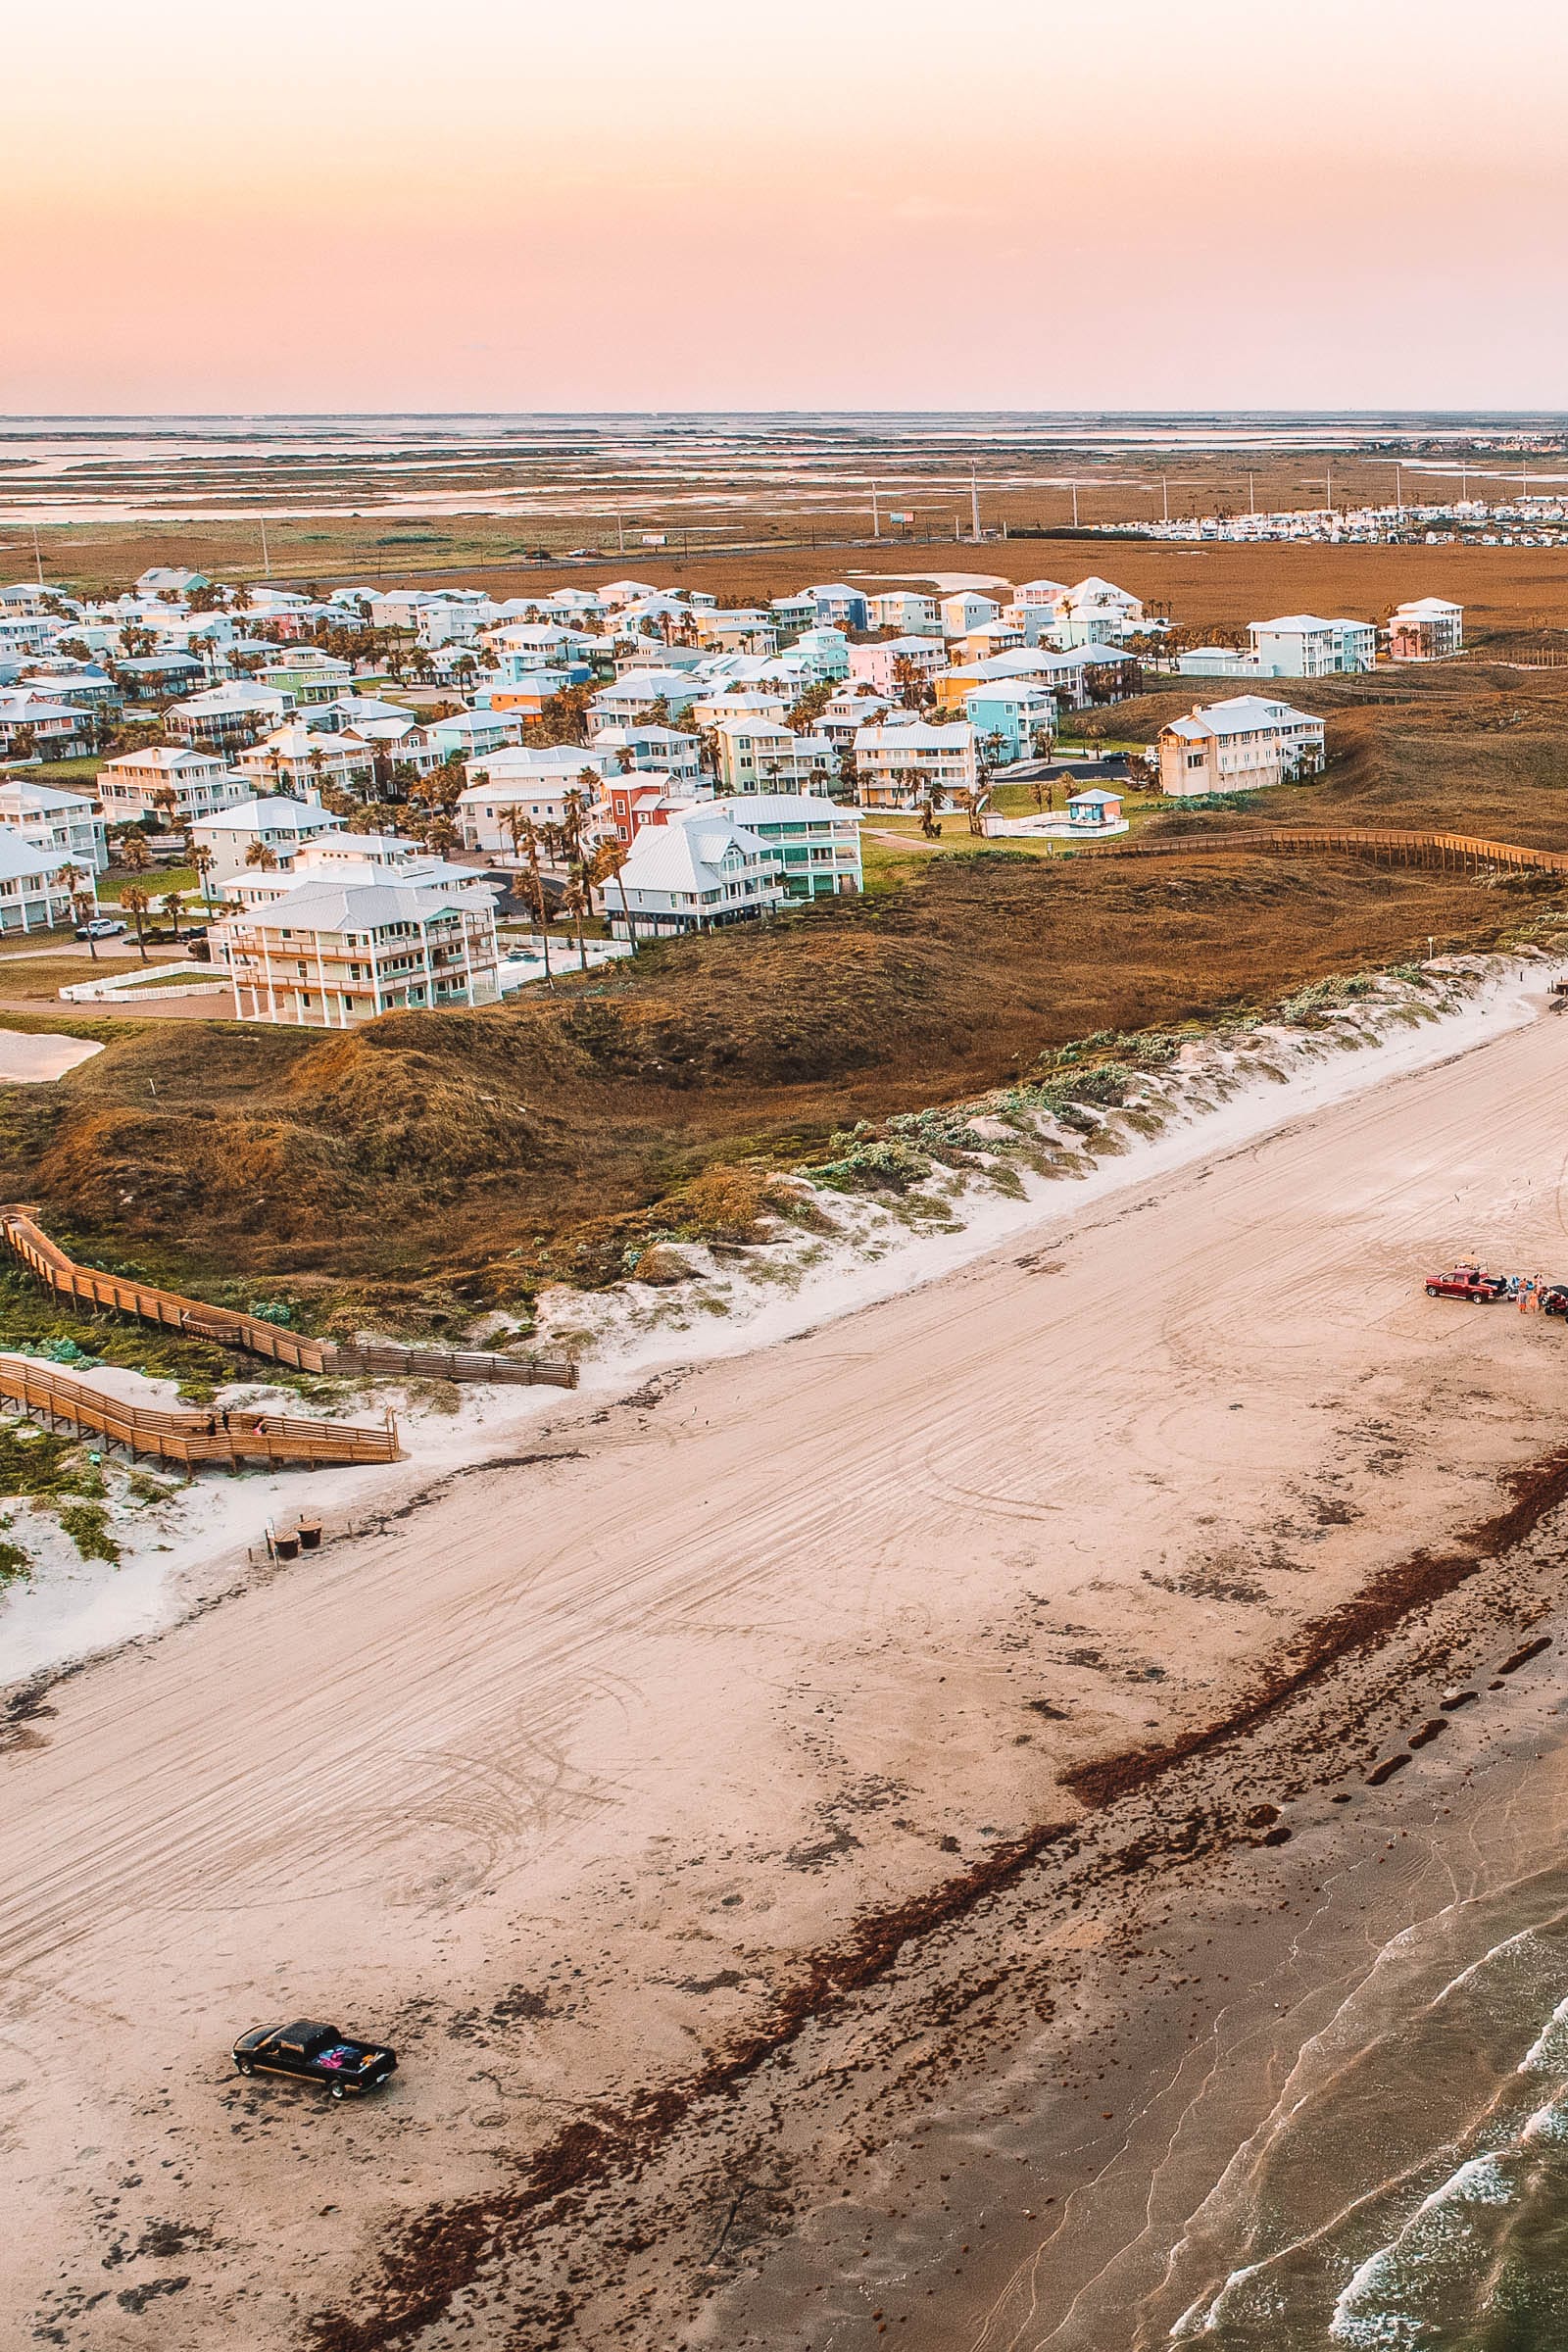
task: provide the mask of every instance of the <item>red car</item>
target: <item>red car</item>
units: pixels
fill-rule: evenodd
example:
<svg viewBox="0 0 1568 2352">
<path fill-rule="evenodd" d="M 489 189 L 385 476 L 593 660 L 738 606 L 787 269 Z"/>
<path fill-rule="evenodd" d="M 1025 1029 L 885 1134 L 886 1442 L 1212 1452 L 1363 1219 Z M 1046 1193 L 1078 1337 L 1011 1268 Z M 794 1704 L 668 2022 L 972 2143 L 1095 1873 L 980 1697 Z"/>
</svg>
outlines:
<svg viewBox="0 0 1568 2352">
<path fill-rule="evenodd" d="M 1425 1287 L 1428 1296 L 1460 1298 L 1476 1302 L 1492 1302 L 1507 1296 L 1507 1285 L 1504 1278 L 1493 1276 L 1474 1266 L 1460 1266 L 1446 1274 L 1427 1278 Z"/>
</svg>

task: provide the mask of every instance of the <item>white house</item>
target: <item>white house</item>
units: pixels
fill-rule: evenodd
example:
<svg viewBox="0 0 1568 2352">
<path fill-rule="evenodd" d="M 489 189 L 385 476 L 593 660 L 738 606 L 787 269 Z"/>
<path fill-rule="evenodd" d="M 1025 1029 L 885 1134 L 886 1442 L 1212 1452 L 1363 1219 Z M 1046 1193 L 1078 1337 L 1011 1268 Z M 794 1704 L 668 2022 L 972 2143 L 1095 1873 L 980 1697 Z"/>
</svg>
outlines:
<svg viewBox="0 0 1568 2352">
<path fill-rule="evenodd" d="M 785 903 L 786 892 L 776 877 L 777 860 L 758 835 L 706 807 L 683 821 L 645 827 L 637 833 L 618 878 L 605 893 L 612 932 L 619 937 L 656 938 L 714 928 L 766 914 Z"/>
<path fill-rule="evenodd" d="M 32 850 L 75 863 L 91 875 L 104 871 L 109 861 L 105 820 L 92 800 L 84 795 L 54 790 L 29 780 L 14 778 L 0 784 L 0 826 L 8 835 Z"/>
<path fill-rule="evenodd" d="M 253 796 L 250 778 L 236 773 L 215 755 L 175 746 L 155 746 L 107 760 L 97 773 L 96 790 L 108 823 L 137 821 L 149 815 L 162 818 L 168 809 L 164 795 L 172 795 L 172 823 L 185 824 Z"/>
<path fill-rule="evenodd" d="M 592 756 L 596 763 L 609 759 L 605 771 L 654 770 L 673 778 L 699 782 L 702 772 L 699 743 L 691 734 L 646 722 L 626 727 L 606 727 L 596 734 Z"/>
<path fill-rule="evenodd" d="M 878 722 L 894 706 L 895 698 L 863 692 L 851 688 L 835 695 L 818 715 L 815 730 L 825 737 L 839 755 L 850 750 L 859 728 Z"/>
<path fill-rule="evenodd" d="M 1158 738 L 1160 787 L 1166 797 L 1185 798 L 1264 788 L 1320 769 L 1324 756 L 1323 720 L 1258 696 L 1243 695 L 1200 709 L 1161 729 Z"/>
<path fill-rule="evenodd" d="M 616 763 L 598 744 L 591 749 L 578 746 L 519 747 L 507 749 L 465 763 L 466 782 L 453 812 L 466 849 L 511 859 L 515 856 L 508 823 L 510 812 L 531 820 L 537 827 L 564 822 L 568 793 L 588 795 L 597 803 L 606 777 Z"/>
<path fill-rule="evenodd" d="M 1391 659 L 1397 662 L 1431 661 L 1450 657 L 1463 649 L 1463 606 L 1433 596 L 1401 604 L 1392 615 L 1389 626 Z"/>
<path fill-rule="evenodd" d="M 0 933 L 46 929 L 72 921 L 74 912 L 73 889 L 62 869 L 80 860 L 31 848 L 8 829 L 0 831 Z M 74 887 L 85 896 L 95 898 L 95 876 L 91 869 L 85 869 L 82 881 Z"/>
<path fill-rule="evenodd" d="M 1295 614 L 1250 624 L 1249 636 L 1262 675 L 1306 678 L 1338 673 L 1372 670 L 1376 661 L 1377 633 L 1374 624 L 1342 618 L 1325 619 L 1309 614 Z"/>
<path fill-rule="evenodd" d="M 522 743 L 524 716 L 518 710 L 467 710 L 431 721 L 426 730 L 442 757 L 459 756 L 466 760 L 480 757 Z"/>
<path fill-rule="evenodd" d="M 315 729 L 296 719 L 263 737 L 238 755 L 236 768 L 251 790 L 262 795 L 275 795 L 282 786 L 301 797 L 318 798 L 321 784 L 330 782 L 344 790 L 366 792 L 373 779 L 375 750 L 353 734 Z"/>
<path fill-rule="evenodd" d="M 429 852 L 420 843 L 390 833 L 364 834 L 345 829 L 304 840 L 291 849 L 279 849 L 277 868 L 248 867 L 224 881 L 221 892 L 226 911 L 245 912 L 272 904 L 307 882 L 331 882 L 344 888 L 384 882 L 418 891 L 437 891 L 459 903 L 493 906 L 502 881 L 487 868 L 453 863 Z M 226 936 L 220 925 L 214 932 L 215 944 Z"/>
<path fill-rule="evenodd" d="M 927 635 L 907 634 L 870 643 L 852 645 L 849 650 L 849 673 L 852 680 L 868 686 L 875 692 L 896 700 L 902 694 L 904 677 L 911 672 L 926 680 L 934 676 L 947 665 L 946 650 L 940 638 Z"/>
<path fill-rule="evenodd" d="M 284 796 L 254 799 L 197 820 L 191 828 L 196 844 L 212 854 L 209 883 L 214 888 L 255 869 L 250 853 L 259 846 L 276 859 L 279 871 L 287 869 L 300 846 L 325 833 L 341 829 L 345 820 L 317 805 Z"/>
<path fill-rule="evenodd" d="M 759 686 L 734 687 L 726 683 L 705 690 L 692 707 L 690 716 L 694 726 L 716 729 L 729 724 L 743 724 L 749 721 L 783 723 L 788 706 L 785 695 L 775 688 Z"/>
<path fill-rule="evenodd" d="M 92 712 L 78 705 L 32 687 L 19 687 L 0 692 L 0 751 L 17 758 L 30 756 L 45 760 L 66 757 L 88 748 L 92 734 Z"/>
<path fill-rule="evenodd" d="M 236 1018 L 319 1028 L 348 1028 L 391 1010 L 494 1004 L 500 999 L 494 906 L 394 882 L 346 883 L 309 880 L 268 906 L 234 916 L 223 924 Z"/>
<path fill-rule="evenodd" d="M 854 740 L 857 793 L 861 808 L 912 808 L 930 791 L 946 802 L 964 791 L 978 789 L 978 767 L 975 729 L 966 720 L 941 725 L 916 721 L 903 725 L 882 723 L 859 728 Z"/>
<path fill-rule="evenodd" d="M 258 736 L 282 724 L 293 709 L 293 696 L 276 688 L 261 685 L 249 679 L 236 679 L 174 703 L 166 714 L 170 731 L 189 746 L 219 752 L 243 748 L 255 742 Z"/>
<path fill-rule="evenodd" d="M 1114 644 L 1144 623 L 1144 606 L 1139 598 L 1097 575 L 1091 575 L 1063 591 L 1057 600 L 1052 636 L 1063 650 L 1080 645 Z"/>
<path fill-rule="evenodd" d="M 701 688 L 686 671 L 665 667 L 631 670 L 603 687 L 592 697 L 589 707 L 589 732 L 596 736 L 602 728 L 631 725 L 649 717 L 656 705 L 662 705 L 677 719 L 696 700 Z"/>
</svg>

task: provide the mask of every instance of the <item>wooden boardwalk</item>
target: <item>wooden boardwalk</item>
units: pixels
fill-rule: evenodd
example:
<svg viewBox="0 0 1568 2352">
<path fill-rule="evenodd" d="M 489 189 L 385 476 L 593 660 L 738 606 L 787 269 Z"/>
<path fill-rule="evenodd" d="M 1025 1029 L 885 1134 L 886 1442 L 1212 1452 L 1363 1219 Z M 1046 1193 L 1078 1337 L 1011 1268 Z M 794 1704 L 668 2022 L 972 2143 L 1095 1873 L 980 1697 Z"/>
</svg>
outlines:
<svg viewBox="0 0 1568 2352">
<path fill-rule="evenodd" d="M 150 1285 L 78 1264 L 44 1233 L 29 1208 L 16 1205 L 0 1208 L 0 1239 L 42 1283 L 76 1305 L 111 1307 L 190 1337 L 217 1342 L 308 1373 L 427 1378 L 454 1381 L 577 1387 L 576 1364 L 564 1359 L 519 1359 L 488 1352 L 416 1348 L 381 1342 L 345 1347 L 306 1337 L 263 1318 L 226 1309 Z"/>
<path fill-rule="evenodd" d="M 1507 868 L 1568 873 L 1568 854 L 1444 832 L 1353 827 L 1282 826 L 1230 831 L 1200 829 L 1187 833 L 1151 839 L 1137 835 L 1113 842 L 1081 845 L 1084 851 L 1095 858 L 1204 854 L 1242 850 L 1271 854 L 1349 855 L 1369 857 L 1377 863 L 1432 866 L 1448 872 Z"/>
<path fill-rule="evenodd" d="M 209 1464 L 236 1469 L 243 1462 L 281 1467 L 391 1462 L 401 1458 L 395 1419 L 389 1412 L 381 1428 L 255 1412 L 160 1411 L 132 1405 L 28 1359 L 0 1354 L 0 1397 L 53 1426 L 63 1424 L 132 1451 L 190 1468 Z"/>
</svg>

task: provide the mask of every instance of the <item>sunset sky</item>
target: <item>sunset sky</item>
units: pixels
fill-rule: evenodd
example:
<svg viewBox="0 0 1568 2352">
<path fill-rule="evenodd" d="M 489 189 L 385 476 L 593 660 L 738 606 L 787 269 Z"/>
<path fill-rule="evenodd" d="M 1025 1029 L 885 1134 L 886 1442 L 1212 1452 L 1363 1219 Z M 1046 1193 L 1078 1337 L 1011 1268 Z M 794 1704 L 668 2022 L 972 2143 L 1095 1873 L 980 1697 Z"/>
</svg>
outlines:
<svg viewBox="0 0 1568 2352">
<path fill-rule="evenodd" d="M 1568 13 L 1530 1 L 1505 13 L 1505 52 L 1470 7 L 1337 0 L 1288 10 L 1265 0 L 998 0 L 967 11 L 941 0 L 593 0 L 591 5 L 271 0 L 262 9 L 74 3 L 9 11 L 0 46 L 6 171 L 0 205 L 0 408 L 9 413 L 730 408 L 1562 406 L 1568 381 Z"/>
</svg>

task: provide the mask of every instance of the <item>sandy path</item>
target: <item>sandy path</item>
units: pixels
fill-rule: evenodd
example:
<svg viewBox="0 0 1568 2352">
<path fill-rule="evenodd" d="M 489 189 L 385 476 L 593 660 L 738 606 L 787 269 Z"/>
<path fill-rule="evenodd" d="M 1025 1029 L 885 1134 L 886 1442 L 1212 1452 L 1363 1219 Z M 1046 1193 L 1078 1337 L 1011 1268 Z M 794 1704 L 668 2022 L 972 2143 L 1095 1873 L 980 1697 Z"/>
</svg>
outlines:
<svg viewBox="0 0 1568 2352">
<path fill-rule="evenodd" d="M 99 1043 L 58 1034 L 0 1030 L 0 1080 L 30 1084 L 53 1082 L 103 1050 Z"/>
<path fill-rule="evenodd" d="M 1043 1222 L 1039 1240 L 786 1346 L 554 1421 L 554 1460 L 467 1475 L 386 1530 L 62 1685 L 5 1764 L 11 1801 L 0 1809 L 0 1954 L 7 1975 L 0 2116 L 14 2188 L 0 2297 L 85 2346 L 148 2341 L 141 2287 L 185 2278 L 156 2303 L 160 2347 L 229 2342 L 240 2296 L 251 2341 L 294 2343 L 303 2312 L 336 2298 L 393 2215 L 497 2181 L 583 2100 L 689 2071 L 715 2038 L 764 2015 L 799 1954 L 1070 1805 L 1055 1784 L 1062 1765 L 1206 1718 L 1258 1657 L 1383 1563 L 1488 1508 L 1497 1475 L 1558 1435 L 1566 1334 L 1539 1318 L 1427 1302 L 1411 1277 L 1465 1245 L 1563 1270 L 1559 1076 L 1568 1027 L 1545 1020 L 1206 1165 Z M 232 2031 L 287 2012 L 395 2031 L 407 2067 L 384 2106 L 343 2114 L 232 2079 L 222 2057 Z"/>
</svg>

